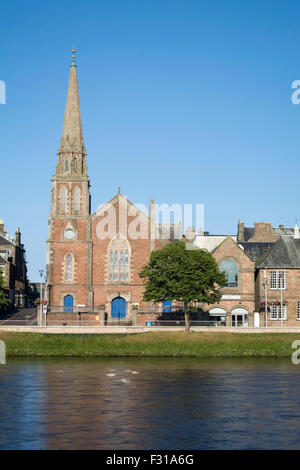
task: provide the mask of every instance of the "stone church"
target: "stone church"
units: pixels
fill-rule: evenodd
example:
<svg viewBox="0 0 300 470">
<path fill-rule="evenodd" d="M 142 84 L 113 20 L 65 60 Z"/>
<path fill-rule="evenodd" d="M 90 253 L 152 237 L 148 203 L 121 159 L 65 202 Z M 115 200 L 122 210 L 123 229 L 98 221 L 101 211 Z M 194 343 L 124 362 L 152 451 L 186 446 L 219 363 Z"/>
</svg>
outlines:
<svg viewBox="0 0 300 470">
<path fill-rule="evenodd" d="M 182 238 L 182 224 L 156 223 L 156 205 L 150 200 L 149 216 L 137 206 L 132 204 L 120 191 L 107 203 L 91 215 L 90 183 L 87 166 L 87 155 L 83 139 L 74 49 L 71 66 L 61 141 L 58 150 L 56 172 L 52 179 L 51 207 L 48 225 L 47 258 L 47 295 L 48 307 L 47 322 L 69 324 L 87 321 L 96 324 L 118 321 L 144 325 L 147 320 L 157 320 L 162 312 L 165 320 L 170 312 L 172 319 L 181 306 L 177 303 L 166 300 L 160 305 L 151 305 L 143 301 L 144 286 L 139 273 L 148 261 L 152 251 L 159 249 L 174 239 Z M 299 228 L 272 227 L 270 223 L 258 222 L 252 227 L 246 227 L 239 221 L 237 235 L 211 235 L 207 232 L 185 234 L 185 241 L 197 248 L 205 249 L 212 253 L 220 268 L 226 275 L 226 285 L 222 290 L 222 298 L 218 304 L 197 306 L 199 320 L 211 324 L 232 326 L 277 325 L 297 325 L 300 321 L 300 233 Z"/>
<path fill-rule="evenodd" d="M 75 312 L 83 318 L 98 321 L 101 311 L 109 319 L 131 319 L 138 307 L 147 304 L 142 301 L 143 291 L 143 283 L 138 274 L 148 261 L 151 251 L 161 248 L 169 241 L 158 235 L 155 220 L 154 201 L 150 202 L 149 216 L 147 216 L 123 196 L 120 191 L 104 206 L 91 215 L 91 198 L 87 162 L 87 155 L 83 138 L 77 79 L 77 68 L 73 49 L 73 59 L 71 65 L 62 134 L 57 157 L 56 172 L 52 179 L 51 206 L 48 224 L 47 257 L 47 294 L 49 309 L 48 319 L 51 323 L 51 311 L 62 316 Z"/>
</svg>

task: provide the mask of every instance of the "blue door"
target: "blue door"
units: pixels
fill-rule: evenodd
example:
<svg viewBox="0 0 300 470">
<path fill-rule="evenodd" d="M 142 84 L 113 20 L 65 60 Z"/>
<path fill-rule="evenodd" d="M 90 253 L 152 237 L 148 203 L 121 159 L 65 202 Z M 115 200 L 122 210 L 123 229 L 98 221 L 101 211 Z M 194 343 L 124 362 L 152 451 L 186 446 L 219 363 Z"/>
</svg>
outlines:
<svg viewBox="0 0 300 470">
<path fill-rule="evenodd" d="M 124 298 L 120 297 L 117 297 L 112 300 L 111 306 L 112 318 L 119 319 L 125 318 L 126 316 L 126 301 Z"/>
<path fill-rule="evenodd" d="M 68 295 L 64 297 L 64 312 L 71 313 L 73 312 L 73 297 L 70 295 Z"/>
<path fill-rule="evenodd" d="M 163 303 L 163 313 L 170 313 L 171 311 L 172 301 L 166 300 L 164 300 Z"/>
</svg>

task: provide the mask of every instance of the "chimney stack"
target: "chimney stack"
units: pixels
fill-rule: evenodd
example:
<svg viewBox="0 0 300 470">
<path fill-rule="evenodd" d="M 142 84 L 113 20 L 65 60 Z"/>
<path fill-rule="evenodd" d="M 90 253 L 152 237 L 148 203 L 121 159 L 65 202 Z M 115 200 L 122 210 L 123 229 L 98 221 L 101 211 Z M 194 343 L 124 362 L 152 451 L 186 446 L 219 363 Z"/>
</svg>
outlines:
<svg viewBox="0 0 300 470">
<path fill-rule="evenodd" d="M 21 244 L 21 235 L 19 227 L 18 226 L 15 233 L 15 237 L 17 246 L 20 246 Z"/>
<path fill-rule="evenodd" d="M 237 238 L 239 242 L 243 242 L 244 240 L 244 223 L 243 223 L 239 221 L 238 222 L 238 236 Z"/>
<path fill-rule="evenodd" d="M 3 219 L 0 219 L 0 233 L 3 233 L 1 234 L 6 235 L 7 233 L 6 229 L 4 225 Z"/>
</svg>

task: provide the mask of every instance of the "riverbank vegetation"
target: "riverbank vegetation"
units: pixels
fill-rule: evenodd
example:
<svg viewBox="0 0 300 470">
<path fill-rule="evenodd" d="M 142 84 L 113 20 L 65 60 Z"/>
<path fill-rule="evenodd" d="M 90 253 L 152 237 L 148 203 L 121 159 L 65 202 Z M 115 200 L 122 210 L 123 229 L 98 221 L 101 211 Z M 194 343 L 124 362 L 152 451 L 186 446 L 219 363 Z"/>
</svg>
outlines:
<svg viewBox="0 0 300 470">
<path fill-rule="evenodd" d="M 41 356 L 50 357 L 117 357 L 126 356 L 149 357 L 153 356 L 162 357 L 197 357 L 201 358 L 216 357 L 290 357 L 293 351 L 291 345 L 294 340 L 300 339 L 300 335 L 295 333 L 270 333 L 252 334 L 217 332 L 152 332 L 129 334 L 53 334 L 1 332 L 0 332 L 0 339 L 6 343 L 7 357 L 37 357 Z"/>
</svg>

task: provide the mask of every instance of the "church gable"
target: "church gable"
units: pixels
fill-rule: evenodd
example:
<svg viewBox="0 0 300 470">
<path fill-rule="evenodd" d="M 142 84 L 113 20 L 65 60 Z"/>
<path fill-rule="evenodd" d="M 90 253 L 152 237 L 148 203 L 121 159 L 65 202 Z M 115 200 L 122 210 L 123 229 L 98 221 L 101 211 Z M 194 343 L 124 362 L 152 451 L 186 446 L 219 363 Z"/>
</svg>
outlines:
<svg viewBox="0 0 300 470">
<path fill-rule="evenodd" d="M 220 245 L 218 245 L 212 253 L 214 257 L 219 264 L 225 259 L 229 259 L 231 258 L 239 263 L 240 266 L 247 269 L 254 269 L 254 263 L 248 256 L 244 251 L 232 238 L 233 237 L 228 236 Z"/>
<path fill-rule="evenodd" d="M 93 238 L 97 238 L 103 240 L 110 240 L 119 234 L 131 241 L 134 240 L 150 240 L 150 218 L 145 215 L 140 209 L 133 204 L 124 196 L 120 193 L 119 193 L 106 204 L 100 208 L 92 215 L 93 227 Z"/>
</svg>

